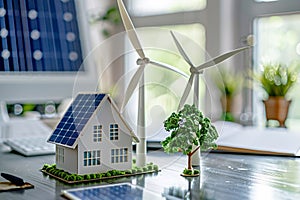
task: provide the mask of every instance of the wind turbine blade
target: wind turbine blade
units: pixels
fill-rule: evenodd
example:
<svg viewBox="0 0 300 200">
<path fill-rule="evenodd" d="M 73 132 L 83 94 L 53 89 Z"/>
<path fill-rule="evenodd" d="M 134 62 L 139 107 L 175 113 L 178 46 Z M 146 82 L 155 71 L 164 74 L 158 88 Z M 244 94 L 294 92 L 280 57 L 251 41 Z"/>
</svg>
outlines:
<svg viewBox="0 0 300 200">
<path fill-rule="evenodd" d="M 121 108 L 121 112 L 123 112 L 124 108 L 127 104 L 134 91 L 138 84 L 144 71 L 144 69 L 146 65 L 141 65 L 133 76 L 130 82 L 126 91 L 125 96 L 122 107 Z"/>
<path fill-rule="evenodd" d="M 175 36 L 176 35 L 172 32 L 174 31 L 171 31 L 171 34 L 179 51 L 182 56 L 187 63 L 191 66 L 194 66 L 189 58 L 185 52 L 183 48 Z"/>
<path fill-rule="evenodd" d="M 189 79 L 183 94 L 180 100 L 178 108 L 177 112 L 178 111 L 185 105 L 183 104 L 185 104 L 191 89 L 193 82 L 193 80 L 195 75 L 196 74 L 192 73 Z"/>
<path fill-rule="evenodd" d="M 211 60 L 206 62 L 207 63 L 202 64 L 196 68 L 198 72 L 199 71 L 204 69 L 218 64 L 222 62 L 232 56 L 240 52 L 250 48 L 250 46 L 245 47 L 239 48 L 234 50 L 221 55 L 216 57 Z"/>
<path fill-rule="evenodd" d="M 189 76 L 185 73 L 178 69 L 172 66 L 168 65 L 164 63 L 162 63 L 155 61 L 151 61 L 151 59 L 149 63 L 157 66 L 160 67 L 170 70 L 177 73 L 178 74 L 183 76 L 184 77 L 188 78 Z"/>
<path fill-rule="evenodd" d="M 138 38 L 138 36 L 131 20 L 122 0 L 117 0 L 118 5 L 120 12 L 121 17 L 126 31 L 128 35 L 130 41 L 140 57 L 141 59 L 145 58 L 145 55 L 143 51 L 142 47 Z"/>
</svg>

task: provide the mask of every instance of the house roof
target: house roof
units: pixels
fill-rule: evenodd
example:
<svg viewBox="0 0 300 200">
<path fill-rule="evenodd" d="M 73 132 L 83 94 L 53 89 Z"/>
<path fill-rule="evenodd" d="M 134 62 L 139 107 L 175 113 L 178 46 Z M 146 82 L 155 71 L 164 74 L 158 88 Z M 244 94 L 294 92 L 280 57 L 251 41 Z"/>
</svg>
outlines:
<svg viewBox="0 0 300 200">
<path fill-rule="evenodd" d="M 113 101 L 108 94 L 96 93 L 79 93 L 76 97 L 71 104 L 58 124 L 56 128 L 51 135 L 48 140 L 48 142 L 64 146 L 71 148 L 75 148 L 77 146 L 78 140 L 84 129 L 86 125 L 92 117 L 100 108 L 105 100 L 108 100 L 112 106 L 116 111 L 121 120 L 130 133 L 133 139 L 137 142 L 139 142 L 137 137 L 126 122 L 120 113 L 117 107 Z"/>
</svg>

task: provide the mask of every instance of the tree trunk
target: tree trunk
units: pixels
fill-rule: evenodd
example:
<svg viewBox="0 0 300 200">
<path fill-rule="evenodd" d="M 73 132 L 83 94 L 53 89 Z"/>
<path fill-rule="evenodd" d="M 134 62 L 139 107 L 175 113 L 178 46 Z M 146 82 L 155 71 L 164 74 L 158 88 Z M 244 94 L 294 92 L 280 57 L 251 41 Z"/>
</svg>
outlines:
<svg viewBox="0 0 300 200">
<path fill-rule="evenodd" d="M 192 153 L 189 153 L 188 156 L 188 169 L 191 170 L 192 170 L 192 161 L 191 156 L 192 158 Z"/>
<path fill-rule="evenodd" d="M 188 158 L 188 169 L 191 170 L 192 170 L 192 156 L 200 147 L 201 146 L 197 146 L 193 151 L 187 154 Z"/>
</svg>

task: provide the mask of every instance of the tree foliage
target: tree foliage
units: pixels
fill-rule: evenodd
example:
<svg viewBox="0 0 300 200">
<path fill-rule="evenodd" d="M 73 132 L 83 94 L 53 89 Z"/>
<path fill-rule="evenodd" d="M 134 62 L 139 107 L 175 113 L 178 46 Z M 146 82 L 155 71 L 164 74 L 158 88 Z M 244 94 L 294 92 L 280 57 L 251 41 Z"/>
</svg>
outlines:
<svg viewBox="0 0 300 200">
<path fill-rule="evenodd" d="M 200 146 L 201 150 L 207 150 L 212 148 L 216 148 L 215 140 L 219 137 L 216 129 L 211 123 L 210 119 L 206 117 L 193 105 L 185 105 L 183 109 L 177 113 L 172 113 L 171 115 L 164 123 L 165 130 L 172 133 L 162 142 L 162 146 L 165 152 L 170 153 L 174 153 L 180 151 L 184 152 L 182 154 L 188 155 L 192 150 L 193 145 Z"/>
</svg>

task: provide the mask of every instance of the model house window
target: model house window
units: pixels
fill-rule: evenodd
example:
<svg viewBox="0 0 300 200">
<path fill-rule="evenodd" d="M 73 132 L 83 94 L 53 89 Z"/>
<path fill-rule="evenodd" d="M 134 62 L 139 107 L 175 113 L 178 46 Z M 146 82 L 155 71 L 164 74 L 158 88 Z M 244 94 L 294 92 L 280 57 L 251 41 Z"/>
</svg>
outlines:
<svg viewBox="0 0 300 200">
<path fill-rule="evenodd" d="M 111 152 L 111 163 L 121 163 L 128 162 L 128 148 L 122 148 L 120 149 L 112 149 Z"/>
<path fill-rule="evenodd" d="M 109 129 L 110 136 L 110 140 L 118 140 L 119 138 L 118 139 L 119 133 L 119 131 L 118 124 L 110 124 L 110 131 Z"/>
<path fill-rule="evenodd" d="M 85 151 L 84 153 L 84 157 L 83 159 L 84 163 L 83 161 L 84 166 L 94 166 L 99 165 L 101 164 L 100 159 L 100 150 L 94 150 L 92 151 Z"/>
<path fill-rule="evenodd" d="M 102 140 L 102 125 L 95 125 L 93 128 L 93 141 L 96 142 L 101 142 Z"/>
<path fill-rule="evenodd" d="M 56 162 L 59 163 L 64 163 L 64 149 L 60 147 L 57 147 L 56 158 Z"/>
</svg>

